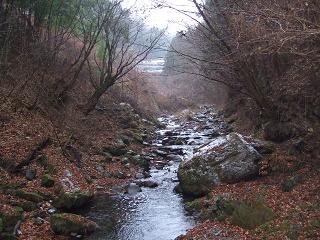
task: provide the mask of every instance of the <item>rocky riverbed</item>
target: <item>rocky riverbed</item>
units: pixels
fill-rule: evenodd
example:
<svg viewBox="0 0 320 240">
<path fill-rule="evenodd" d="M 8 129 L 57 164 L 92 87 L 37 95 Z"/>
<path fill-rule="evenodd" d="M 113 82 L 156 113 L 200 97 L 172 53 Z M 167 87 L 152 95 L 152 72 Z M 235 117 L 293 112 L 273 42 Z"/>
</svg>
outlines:
<svg viewBox="0 0 320 240">
<path fill-rule="evenodd" d="M 92 157 L 97 160 L 89 162 L 85 168 L 64 163 L 59 170 L 58 174 L 52 171 L 41 172 L 41 165 L 50 170 L 53 165 L 48 164 L 48 159 L 41 154 L 31 166 L 39 170 L 41 178 L 37 178 L 32 171 L 26 171 L 25 177 L 28 182 L 21 187 L 9 183 L 1 185 L 2 197 L 5 203 L 0 209 L 0 218 L 5 220 L 2 236 L 18 236 L 22 239 L 27 239 L 30 231 L 38 239 L 41 234 L 33 230 L 37 227 L 44 229 L 43 233 L 48 234 L 47 239 L 90 239 L 171 240 L 176 239 L 193 240 L 195 236 L 202 236 L 198 239 L 254 239 L 249 237 L 256 235 L 255 229 L 261 226 L 269 227 L 258 230 L 269 236 L 268 229 L 273 227 L 275 220 L 286 222 L 290 212 L 296 208 L 291 199 L 302 204 L 311 204 L 317 199 L 314 193 L 316 172 L 303 168 L 301 173 L 292 176 L 287 174 L 262 178 L 261 170 L 268 159 L 290 159 L 285 154 L 279 155 L 279 146 L 234 132 L 230 124 L 226 123 L 223 114 L 210 107 L 203 107 L 198 112 L 185 111 L 175 116 L 164 116 L 158 119 L 158 128 L 154 130 L 154 125 L 138 116 L 129 105 L 122 104 L 121 122 L 126 128 L 106 144 L 101 144 Z M 308 203 L 301 196 L 295 189 L 303 188 L 308 195 Z M 42 190 L 30 191 L 29 184 L 41 184 Z M 305 231 L 309 234 L 317 223 L 312 222 L 312 226 Z M 311 217 L 316 218 L 316 211 L 311 211 Z M 23 202 L 13 202 L 14 199 L 23 199 Z M 47 189 L 47 194 L 40 193 Z"/>
<path fill-rule="evenodd" d="M 172 116 L 164 116 L 158 120 L 164 127 L 156 131 L 156 136 L 151 145 L 145 148 L 140 158 L 148 162 L 147 166 L 136 174 L 136 179 L 122 189 L 116 189 L 116 193 L 112 195 L 103 194 L 96 197 L 92 206 L 86 210 L 86 215 L 100 225 L 101 231 L 91 235 L 89 239 L 128 239 L 133 240 L 138 239 L 151 240 L 156 238 L 163 240 L 174 239 L 194 226 L 196 221 L 185 209 L 186 198 L 202 196 L 209 192 L 210 188 L 223 182 L 236 182 L 258 176 L 258 162 L 261 156 L 252 143 L 246 142 L 241 135 L 232 132 L 230 126 L 226 124 L 215 110 L 209 107 L 204 107 L 197 113 L 187 113 L 183 119 Z"/>
</svg>

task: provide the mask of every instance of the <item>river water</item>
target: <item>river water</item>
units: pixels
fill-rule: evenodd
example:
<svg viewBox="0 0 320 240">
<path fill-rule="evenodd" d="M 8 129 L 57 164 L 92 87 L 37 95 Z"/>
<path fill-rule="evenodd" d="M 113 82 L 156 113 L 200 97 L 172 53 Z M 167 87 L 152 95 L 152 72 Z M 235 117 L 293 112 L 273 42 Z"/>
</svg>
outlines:
<svg viewBox="0 0 320 240">
<path fill-rule="evenodd" d="M 142 62 L 138 65 L 138 69 L 143 72 L 154 73 L 160 73 L 162 72 L 164 67 L 165 61 L 163 58 L 157 58 L 159 59 L 154 59 L 146 60 Z"/>
<path fill-rule="evenodd" d="M 177 171 L 179 164 L 179 160 L 187 161 L 191 157 L 197 148 L 215 139 L 217 135 L 217 129 L 211 126 L 214 126 L 212 117 L 207 117 L 204 113 L 199 113 L 195 122 L 181 123 L 173 116 L 158 119 L 167 126 L 166 128 L 157 131 L 157 138 L 153 143 L 153 153 L 147 157 L 155 157 L 157 154 L 162 156 L 166 163 L 163 168 L 155 167 L 150 170 L 151 176 L 148 180 L 156 181 L 159 185 L 157 188 L 142 188 L 142 191 L 132 195 L 127 194 L 105 195 L 101 195 L 96 198 L 90 209 L 88 209 L 86 216 L 98 223 L 102 229 L 86 239 L 105 240 L 172 240 L 182 234 L 184 234 L 195 225 L 195 219 L 187 213 L 184 207 L 184 200 L 182 196 L 174 192 L 174 188 L 177 184 Z M 169 140 L 180 140 L 179 145 L 171 145 Z M 199 124 L 202 126 L 199 130 Z"/>
</svg>

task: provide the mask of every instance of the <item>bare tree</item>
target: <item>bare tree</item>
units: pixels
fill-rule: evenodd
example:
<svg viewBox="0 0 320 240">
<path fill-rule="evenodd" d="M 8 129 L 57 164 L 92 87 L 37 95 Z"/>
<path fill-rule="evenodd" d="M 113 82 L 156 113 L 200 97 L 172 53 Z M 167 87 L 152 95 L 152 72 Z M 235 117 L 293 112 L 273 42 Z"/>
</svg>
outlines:
<svg viewBox="0 0 320 240">
<path fill-rule="evenodd" d="M 89 99 L 86 106 L 85 111 L 87 114 L 93 110 L 100 98 L 107 90 L 141 63 L 151 52 L 157 45 L 164 33 L 164 31 L 156 32 L 153 34 L 149 32 L 147 36 L 146 35 L 144 23 L 136 21 L 130 17 L 130 12 L 128 9 L 124 9 L 121 5 L 116 5 L 116 7 L 110 8 L 110 4 L 106 2 L 104 13 L 107 20 L 103 26 L 103 32 L 99 43 L 98 52 L 95 56 L 94 59 L 98 73 L 97 81 L 93 79 L 91 82 L 95 90 Z"/>
<path fill-rule="evenodd" d="M 200 19 L 195 18 L 193 14 L 162 2 L 161 6 L 173 8 L 185 15 L 189 16 L 197 23 L 196 27 L 190 29 L 182 35 L 199 51 L 189 51 L 173 48 L 171 50 L 194 66 L 193 68 L 187 67 L 182 71 L 200 76 L 207 80 L 221 83 L 234 92 L 240 93 L 252 99 L 269 118 L 278 117 L 279 105 L 276 101 L 279 84 L 285 78 L 292 78 L 294 68 L 296 73 L 296 78 L 306 79 L 304 73 L 317 71 L 316 66 L 319 61 L 319 48 L 314 44 L 319 41 L 319 3 L 315 1 L 308 2 L 288 1 L 243 0 L 239 1 L 231 0 L 190 0 L 194 5 Z"/>
</svg>

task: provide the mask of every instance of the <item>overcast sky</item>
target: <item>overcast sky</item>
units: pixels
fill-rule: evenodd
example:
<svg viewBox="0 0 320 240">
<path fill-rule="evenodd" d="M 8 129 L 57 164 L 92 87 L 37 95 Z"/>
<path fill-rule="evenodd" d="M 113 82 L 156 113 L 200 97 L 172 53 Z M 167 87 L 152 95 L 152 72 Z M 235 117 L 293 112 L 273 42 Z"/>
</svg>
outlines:
<svg viewBox="0 0 320 240">
<path fill-rule="evenodd" d="M 188 17 L 172 9 L 165 8 L 161 9 L 158 8 L 154 9 L 154 6 L 157 5 L 157 0 L 124 0 L 124 6 L 129 7 L 136 6 L 132 10 L 138 14 L 138 15 L 143 16 L 147 18 L 146 23 L 151 26 L 156 26 L 160 28 L 164 28 L 168 27 L 168 32 L 171 34 L 175 34 L 177 31 L 182 30 L 188 25 L 192 25 L 194 22 Z M 188 0 L 166 0 L 166 2 L 176 8 L 185 10 L 190 11 L 195 11 L 193 4 Z"/>
</svg>

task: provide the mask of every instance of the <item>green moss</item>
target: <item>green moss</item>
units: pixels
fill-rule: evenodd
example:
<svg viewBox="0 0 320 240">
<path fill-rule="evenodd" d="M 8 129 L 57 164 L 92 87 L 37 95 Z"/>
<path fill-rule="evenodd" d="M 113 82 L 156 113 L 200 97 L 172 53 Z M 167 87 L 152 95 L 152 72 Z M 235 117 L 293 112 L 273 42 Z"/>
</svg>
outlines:
<svg viewBox="0 0 320 240">
<path fill-rule="evenodd" d="M 25 211 L 29 212 L 34 210 L 37 209 L 37 206 L 35 202 L 33 202 L 25 200 L 22 200 L 18 201 L 13 201 L 9 203 L 13 206 L 16 206 L 21 208 Z"/>
<path fill-rule="evenodd" d="M 29 192 L 22 190 L 19 190 L 15 191 L 15 193 L 16 196 L 29 201 L 38 203 L 44 201 L 44 198 L 40 195 L 37 193 L 33 192 Z"/>
<path fill-rule="evenodd" d="M 204 196 L 210 192 L 210 188 L 212 184 L 208 178 L 197 171 L 196 168 L 188 167 L 181 165 L 178 171 L 178 177 L 180 181 L 181 188 L 185 194 L 194 196 L 195 197 L 200 197 Z M 200 166 L 201 165 L 197 163 L 198 159 L 199 158 L 193 158 L 192 163 L 192 164 L 196 166 Z"/>
<path fill-rule="evenodd" d="M 113 156 L 121 156 L 125 154 L 126 153 L 127 153 L 126 145 L 122 143 L 122 144 L 116 145 L 114 146 L 106 147 L 103 149 L 103 153 L 104 152 L 110 153 Z"/>
<path fill-rule="evenodd" d="M 1 191 L 14 190 L 21 188 L 21 184 L 11 183 L 0 183 L 0 189 Z"/>
<path fill-rule="evenodd" d="M 72 233 L 83 234 L 87 234 L 91 233 L 97 229 L 98 227 L 95 223 L 85 218 L 78 215 L 65 213 L 63 214 L 53 214 L 50 220 L 51 227 L 54 232 L 58 234 L 63 234 L 68 235 Z"/>
<path fill-rule="evenodd" d="M 149 161 L 148 161 L 139 155 L 135 155 L 133 156 L 129 156 L 129 162 L 133 164 L 142 167 L 140 168 L 148 169 L 150 164 Z"/>
<path fill-rule="evenodd" d="M 56 175 L 58 172 L 56 168 L 51 164 L 48 164 L 45 169 L 46 169 L 45 173 L 48 174 Z"/>
<path fill-rule="evenodd" d="M 223 212 L 228 215 L 232 215 L 235 209 L 235 203 L 232 202 L 222 197 L 219 197 L 216 201 L 216 205 L 218 209 L 219 210 Z"/>
<path fill-rule="evenodd" d="M 207 211 L 207 218 L 223 222 L 232 214 L 235 208 L 235 202 L 227 200 L 224 196 L 218 196 L 216 199 L 215 204 L 209 207 Z"/>
<path fill-rule="evenodd" d="M 186 201 L 185 207 L 186 205 L 187 210 L 192 211 L 200 211 L 202 207 L 201 199 L 195 199 L 195 200 L 187 202 Z"/>
<path fill-rule="evenodd" d="M 53 187 L 55 183 L 55 179 L 50 175 L 49 174 L 45 174 L 45 176 L 44 174 L 41 180 L 41 185 L 48 188 L 51 187 Z"/>
<path fill-rule="evenodd" d="M 41 165 L 46 171 L 46 173 L 55 175 L 56 173 L 57 175 L 57 171 L 56 169 L 49 161 L 47 157 L 48 156 L 43 155 L 38 158 L 37 159 L 37 163 Z"/>
<path fill-rule="evenodd" d="M 39 163 L 41 166 L 45 167 L 48 163 L 48 159 L 47 156 L 43 155 L 39 156 L 36 160 L 38 164 Z"/>
<path fill-rule="evenodd" d="M 54 203 L 55 207 L 69 210 L 76 209 L 77 209 L 87 204 L 93 197 L 94 196 L 93 193 L 92 193 L 88 191 L 78 191 L 74 192 L 61 192 L 58 197 Z"/>
<path fill-rule="evenodd" d="M 241 203 L 237 206 L 235 208 L 231 218 L 231 223 L 246 229 L 253 229 L 271 220 L 275 217 L 275 215 L 272 210 L 263 204 L 258 202 L 257 203 L 251 204 Z"/>
</svg>

